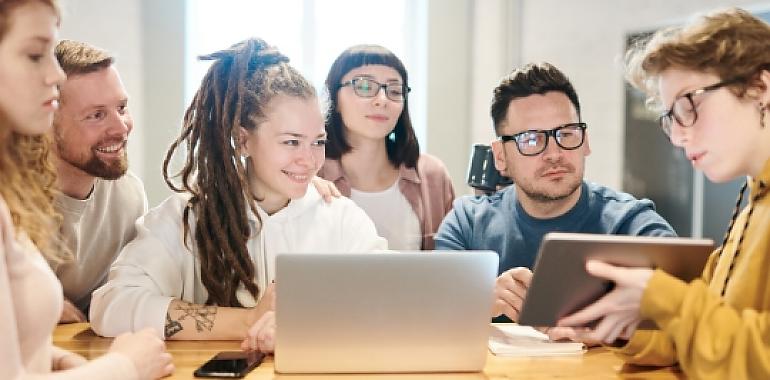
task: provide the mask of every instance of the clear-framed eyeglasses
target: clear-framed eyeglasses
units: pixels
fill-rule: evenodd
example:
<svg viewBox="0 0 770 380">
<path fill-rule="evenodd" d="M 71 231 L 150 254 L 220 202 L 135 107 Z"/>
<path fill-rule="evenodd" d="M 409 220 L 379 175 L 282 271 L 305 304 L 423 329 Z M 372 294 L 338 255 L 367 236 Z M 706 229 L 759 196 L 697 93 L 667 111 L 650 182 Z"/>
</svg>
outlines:
<svg viewBox="0 0 770 380">
<path fill-rule="evenodd" d="M 576 123 L 568 123 L 549 130 L 528 130 L 512 135 L 502 135 L 498 138 L 503 142 L 514 141 L 517 148 L 520 153 L 525 156 L 534 156 L 543 152 L 548 145 L 549 137 L 553 137 L 554 140 L 559 147 L 565 150 L 573 150 L 578 148 L 583 145 L 587 124 L 582 122 Z"/>
<path fill-rule="evenodd" d="M 380 83 L 368 77 L 357 77 L 343 83 L 342 83 L 341 87 L 351 86 L 357 96 L 365 98 L 373 98 L 379 93 L 380 89 L 384 89 L 387 98 L 396 102 L 403 102 L 407 95 L 411 90 L 409 87 L 401 83 L 394 82 L 390 83 Z"/>
</svg>

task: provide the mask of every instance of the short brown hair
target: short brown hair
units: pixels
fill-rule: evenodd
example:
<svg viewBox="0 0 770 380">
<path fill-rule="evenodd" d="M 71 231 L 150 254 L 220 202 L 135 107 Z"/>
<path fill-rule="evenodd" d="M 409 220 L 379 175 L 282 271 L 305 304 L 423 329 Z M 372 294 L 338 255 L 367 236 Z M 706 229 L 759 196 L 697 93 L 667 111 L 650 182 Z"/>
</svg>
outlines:
<svg viewBox="0 0 770 380">
<path fill-rule="evenodd" d="M 575 108 L 579 119 L 581 110 L 578 96 L 572 84 L 566 75 L 550 63 L 543 62 L 539 63 L 530 63 L 514 70 L 502 79 L 500 83 L 493 91 L 493 97 L 490 108 L 490 114 L 492 118 L 496 133 L 500 134 L 500 129 L 507 116 L 508 108 L 512 100 L 537 94 L 543 95 L 549 92 L 560 92 L 567 96 Z"/>
<path fill-rule="evenodd" d="M 111 66 L 114 62 L 114 57 L 107 51 L 83 42 L 68 40 L 61 40 L 57 45 L 55 49 L 55 54 L 58 61 L 63 70 L 68 76 L 80 74 L 85 74 L 97 71 Z"/>
<path fill-rule="evenodd" d="M 743 96 L 747 88 L 755 81 L 762 70 L 770 70 L 770 25 L 742 9 L 736 8 L 729 8 L 699 17 L 685 26 L 670 28 L 658 31 L 651 38 L 638 41 L 629 50 L 626 55 L 626 76 L 628 81 L 648 95 L 648 104 L 660 106 L 660 102 L 656 80 L 663 71 L 672 68 L 677 68 L 718 75 L 723 80 L 739 79 L 738 83 L 729 87 L 738 96 Z"/>
</svg>

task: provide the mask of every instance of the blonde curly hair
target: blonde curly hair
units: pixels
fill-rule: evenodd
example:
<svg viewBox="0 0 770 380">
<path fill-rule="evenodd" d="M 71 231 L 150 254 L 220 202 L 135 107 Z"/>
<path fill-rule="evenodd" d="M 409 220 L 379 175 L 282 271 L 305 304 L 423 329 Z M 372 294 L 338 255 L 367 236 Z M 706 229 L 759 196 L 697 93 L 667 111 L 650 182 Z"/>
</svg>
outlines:
<svg viewBox="0 0 770 380">
<path fill-rule="evenodd" d="M 684 26 L 664 29 L 657 32 L 648 39 L 642 39 L 633 44 L 626 54 L 626 78 L 632 85 L 646 93 L 648 97 L 648 104 L 654 108 L 661 108 L 657 82 L 658 76 L 669 67 L 716 74 L 723 80 L 739 80 L 729 88 L 737 96 L 742 97 L 748 88 L 757 83 L 759 73 L 763 70 L 770 70 L 770 25 L 741 8 L 729 8 L 701 16 Z"/>
<path fill-rule="evenodd" d="M 52 140 L 49 135 L 28 136 L 15 132 L 8 118 L 0 108 L 0 194 L 9 208 L 16 231 L 26 234 L 49 262 L 58 263 L 70 259 L 71 255 L 59 237 L 61 217 L 55 210 L 53 202 L 56 193 L 55 186 L 56 175 L 50 152 Z M 58 18 L 59 10 L 57 0 L 0 0 L 0 43 L 3 39 L 11 21 L 8 17 L 15 8 L 31 1 L 35 1 L 51 6 Z"/>
</svg>

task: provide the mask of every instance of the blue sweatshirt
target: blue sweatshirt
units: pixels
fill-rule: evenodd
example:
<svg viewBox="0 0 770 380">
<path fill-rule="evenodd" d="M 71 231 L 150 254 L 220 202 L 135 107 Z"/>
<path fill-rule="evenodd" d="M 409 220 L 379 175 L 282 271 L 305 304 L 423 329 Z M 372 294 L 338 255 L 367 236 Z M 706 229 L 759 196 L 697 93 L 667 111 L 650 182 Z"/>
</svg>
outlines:
<svg viewBox="0 0 770 380">
<path fill-rule="evenodd" d="M 576 205 L 565 214 L 551 219 L 538 219 L 528 215 L 517 200 L 515 186 L 511 186 L 487 196 L 465 196 L 455 200 L 452 209 L 442 222 L 435 237 L 436 250 L 492 250 L 500 255 L 498 274 L 515 267 L 533 268 L 542 238 L 548 232 L 562 232 L 631 235 L 660 236 L 676 236 L 674 230 L 654 209 L 654 203 L 647 199 L 638 200 L 629 194 L 615 191 L 604 186 L 583 181 L 581 195 Z"/>
</svg>

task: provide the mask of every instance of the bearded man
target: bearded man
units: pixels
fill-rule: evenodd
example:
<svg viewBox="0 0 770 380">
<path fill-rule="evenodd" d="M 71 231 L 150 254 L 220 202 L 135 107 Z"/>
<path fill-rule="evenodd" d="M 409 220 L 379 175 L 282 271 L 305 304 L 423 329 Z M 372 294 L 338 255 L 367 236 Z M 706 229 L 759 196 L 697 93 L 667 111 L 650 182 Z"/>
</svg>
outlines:
<svg viewBox="0 0 770 380">
<path fill-rule="evenodd" d="M 81 42 L 63 40 L 56 47 L 55 54 L 68 79 L 60 86 L 60 106 L 55 114 L 53 131 L 55 164 L 58 172 L 57 184 L 61 192 L 55 202 L 57 209 L 63 216 L 62 237 L 74 255 L 74 261 L 51 265 L 63 285 L 65 306 L 60 319 L 61 323 L 86 321 L 92 292 L 106 281 L 109 269 L 124 245 L 135 237 L 135 221 L 147 211 L 147 199 L 143 185 L 139 178 L 129 172 L 126 148 L 128 137 L 134 126 L 128 106 L 128 96 L 114 63 L 114 58 L 105 51 Z"/>
<path fill-rule="evenodd" d="M 505 315 L 497 322 L 516 321 L 531 278 L 531 272 L 543 236 L 551 231 L 585 233 L 660 236 L 674 236 L 675 232 L 665 220 L 655 212 L 653 203 L 648 199 L 639 200 L 630 195 L 584 180 L 585 159 L 590 153 L 587 124 L 582 121 L 578 97 L 569 79 L 555 67 L 547 63 L 525 65 L 506 76 L 494 90 L 490 111 L 498 139 L 491 144 L 497 169 L 511 178 L 515 184 L 490 195 L 463 197 L 455 200 L 452 211 L 444 218 L 435 238 L 436 250 L 493 250 L 501 256 L 496 289 L 496 300 L 492 316 Z"/>
</svg>

